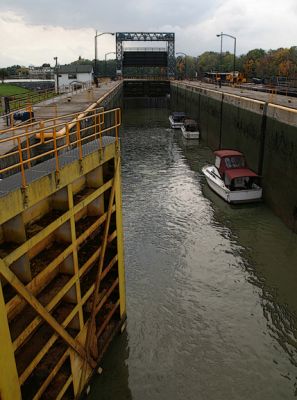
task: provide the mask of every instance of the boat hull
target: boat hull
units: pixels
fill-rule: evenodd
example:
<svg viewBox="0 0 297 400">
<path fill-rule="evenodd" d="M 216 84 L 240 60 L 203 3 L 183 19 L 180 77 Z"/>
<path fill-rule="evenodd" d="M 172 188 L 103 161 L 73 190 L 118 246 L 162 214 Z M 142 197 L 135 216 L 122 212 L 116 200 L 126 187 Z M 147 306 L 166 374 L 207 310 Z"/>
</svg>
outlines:
<svg viewBox="0 0 297 400">
<path fill-rule="evenodd" d="M 172 117 L 173 116 L 169 116 L 169 120 L 171 128 L 174 129 L 179 129 L 183 126 L 183 122 L 175 122 Z"/>
<path fill-rule="evenodd" d="M 200 135 L 200 132 L 198 131 L 190 132 L 192 131 L 187 131 L 184 126 L 183 124 L 181 127 L 182 133 L 184 138 L 189 139 L 199 139 Z"/>
<path fill-rule="evenodd" d="M 231 204 L 246 203 L 261 201 L 262 197 L 262 188 L 256 185 L 253 189 L 242 190 L 238 190 L 230 191 L 225 185 L 219 174 L 218 170 L 213 166 L 206 166 L 201 169 L 206 178 L 208 184 L 210 188 L 227 202 Z"/>
</svg>

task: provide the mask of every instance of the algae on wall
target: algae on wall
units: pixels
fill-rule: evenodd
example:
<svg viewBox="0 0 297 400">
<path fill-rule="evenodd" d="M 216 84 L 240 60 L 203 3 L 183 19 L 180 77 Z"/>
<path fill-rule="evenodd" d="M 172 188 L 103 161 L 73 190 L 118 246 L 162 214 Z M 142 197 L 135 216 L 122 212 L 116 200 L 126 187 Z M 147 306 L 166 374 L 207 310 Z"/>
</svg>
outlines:
<svg viewBox="0 0 297 400">
<path fill-rule="evenodd" d="M 213 90 L 181 83 L 171 83 L 171 103 L 175 110 L 185 112 L 198 121 L 202 139 L 211 149 L 230 148 L 241 151 L 245 154 L 248 164 L 254 171 L 262 173 L 263 196 L 266 202 L 279 217 L 292 229 L 297 232 L 297 112 L 292 110 L 255 100 Z"/>
</svg>

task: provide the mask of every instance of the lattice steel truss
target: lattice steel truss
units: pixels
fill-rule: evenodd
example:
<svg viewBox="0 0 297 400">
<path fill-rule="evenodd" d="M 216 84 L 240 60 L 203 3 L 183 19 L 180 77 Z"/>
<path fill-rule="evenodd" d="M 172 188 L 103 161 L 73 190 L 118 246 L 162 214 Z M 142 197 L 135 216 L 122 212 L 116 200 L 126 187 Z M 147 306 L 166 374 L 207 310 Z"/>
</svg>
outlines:
<svg viewBox="0 0 297 400">
<path fill-rule="evenodd" d="M 167 42 L 167 48 L 168 64 L 167 73 L 169 78 L 175 75 L 175 33 L 145 32 L 116 32 L 116 47 L 117 69 L 117 74 L 122 76 L 123 60 L 123 42 L 128 41 L 151 41 L 153 42 L 158 41 L 162 41 Z"/>
</svg>

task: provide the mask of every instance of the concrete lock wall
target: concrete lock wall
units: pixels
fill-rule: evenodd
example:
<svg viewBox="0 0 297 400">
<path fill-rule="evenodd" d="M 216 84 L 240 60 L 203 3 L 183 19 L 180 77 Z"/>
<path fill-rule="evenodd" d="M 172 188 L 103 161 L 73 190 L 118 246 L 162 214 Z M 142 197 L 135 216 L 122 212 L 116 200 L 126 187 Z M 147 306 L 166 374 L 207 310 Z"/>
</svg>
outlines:
<svg viewBox="0 0 297 400">
<path fill-rule="evenodd" d="M 273 210 L 297 233 L 297 127 L 297 112 L 292 110 L 289 115 L 285 110 L 268 107 L 268 113 L 264 153 L 263 174 L 265 180 L 265 196 Z"/>
<path fill-rule="evenodd" d="M 236 149 L 243 152 L 251 169 L 261 174 L 265 201 L 272 209 L 291 229 L 297 233 L 297 111 L 292 109 L 252 99 L 225 93 L 188 84 L 172 82 L 171 87 L 172 110 L 184 111 L 193 118 L 198 120 L 201 132 L 201 138 L 211 149 L 228 148 Z"/>
</svg>

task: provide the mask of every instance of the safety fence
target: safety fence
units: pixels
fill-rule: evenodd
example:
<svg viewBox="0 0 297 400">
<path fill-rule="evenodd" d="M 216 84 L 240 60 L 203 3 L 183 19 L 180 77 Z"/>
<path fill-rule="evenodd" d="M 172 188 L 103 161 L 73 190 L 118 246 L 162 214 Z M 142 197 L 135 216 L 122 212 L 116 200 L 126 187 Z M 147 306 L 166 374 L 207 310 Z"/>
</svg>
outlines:
<svg viewBox="0 0 297 400">
<path fill-rule="evenodd" d="M 2 178 L 20 171 L 22 175 L 22 186 L 26 187 L 26 170 L 30 169 L 33 165 L 49 158 L 54 158 L 56 165 L 56 171 L 59 172 L 60 156 L 63 152 L 77 147 L 80 160 L 83 156 L 82 146 L 86 143 L 93 140 L 98 139 L 101 147 L 103 135 L 108 135 L 115 136 L 115 140 L 118 141 L 118 135 L 121 122 L 121 113 L 119 108 L 105 111 L 99 107 L 90 110 L 86 113 L 74 114 L 69 114 L 38 122 L 34 122 L 27 125 L 23 126 L 20 134 L 20 129 L 15 127 L 5 131 L 1 139 L 1 130 L 0 133 L 0 147 L 12 149 L 4 154 L 0 155 L 0 175 Z"/>
<path fill-rule="evenodd" d="M 70 100 L 72 95 L 74 95 L 86 90 L 91 91 L 93 87 L 90 81 L 82 84 L 78 87 L 62 85 L 59 89 L 59 93 L 56 93 L 55 90 L 48 90 L 34 93 L 11 96 L 7 97 L 3 97 L 4 101 L 4 106 L 0 107 L 0 115 L 7 129 L 19 126 L 28 123 L 33 122 L 35 117 L 34 112 L 36 105 L 38 109 L 41 107 L 47 107 L 56 106 L 56 102 L 52 105 L 46 103 L 58 96 L 68 97 Z"/>
</svg>

